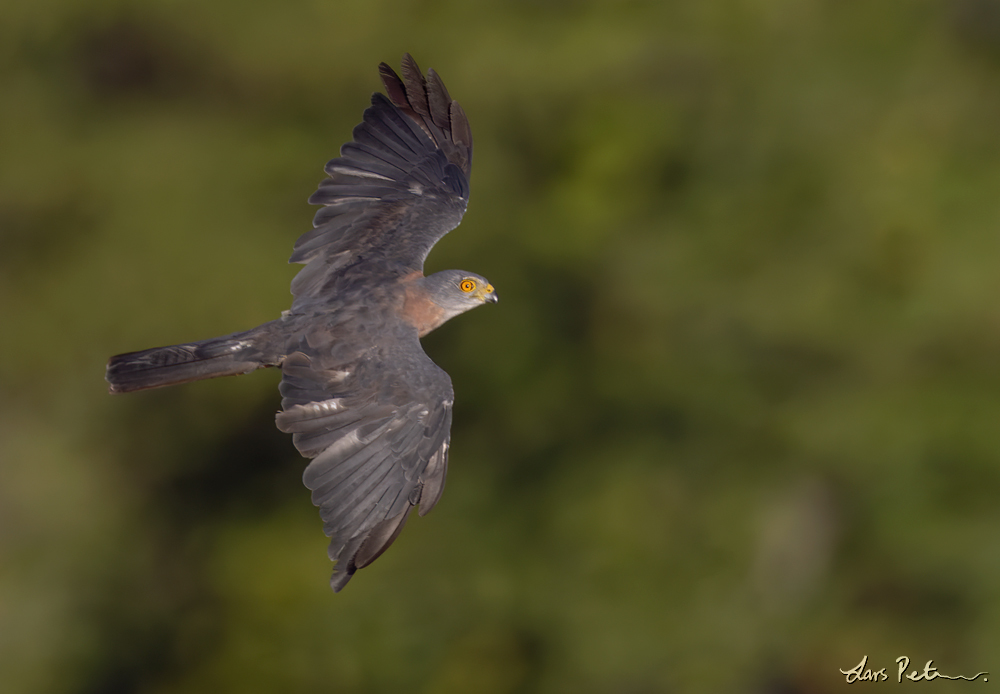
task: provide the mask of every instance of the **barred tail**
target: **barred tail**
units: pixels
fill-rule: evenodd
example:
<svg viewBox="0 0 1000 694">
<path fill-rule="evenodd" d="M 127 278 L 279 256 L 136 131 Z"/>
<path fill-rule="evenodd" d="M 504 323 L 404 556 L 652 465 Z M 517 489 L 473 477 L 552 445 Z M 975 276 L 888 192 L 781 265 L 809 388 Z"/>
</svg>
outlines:
<svg viewBox="0 0 1000 694">
<path fill-rule="evenodd" d="M 184 383 L 197 380 L 248 373 L 259 368 L 280 364 L 282 358 L 276 351 L 267 349 L 268 328 L 273 324 L 268 323 L 247 332 L 195 342 L 155 348 L 113 356 L 108 361 L 106 373 L 110 393 L 124 393 Z"/>
</svg>

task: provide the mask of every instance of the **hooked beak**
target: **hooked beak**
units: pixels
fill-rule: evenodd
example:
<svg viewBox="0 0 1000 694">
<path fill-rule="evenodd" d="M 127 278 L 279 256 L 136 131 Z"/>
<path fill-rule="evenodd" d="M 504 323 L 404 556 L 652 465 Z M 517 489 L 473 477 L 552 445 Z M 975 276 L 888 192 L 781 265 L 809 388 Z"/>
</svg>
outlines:
<svg viewBox="0 0 1000 694">
<path fill-rule="evenodd" d="M 486 292 L 483 297 L 484 302 L 489 303 L 498 303 L 498 296 L 495 290 L 491 284 L 486 287 Z"/>
</svg>

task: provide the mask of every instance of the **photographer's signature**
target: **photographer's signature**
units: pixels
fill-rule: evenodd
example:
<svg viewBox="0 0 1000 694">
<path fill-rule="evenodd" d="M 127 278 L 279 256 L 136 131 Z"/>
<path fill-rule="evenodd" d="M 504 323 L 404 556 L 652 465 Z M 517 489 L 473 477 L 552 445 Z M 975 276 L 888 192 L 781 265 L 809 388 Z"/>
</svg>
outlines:
<svg viewBox="0 0 1000 694">
<path fill-rule="evenodd" d="M 955 675 L 946 675 L 939 672 L 933 665 L 933 660 L 928 660 L 922 671 L 915 669 L 905 675 L 911 660 L 905 656 L 901 656 L 895 660 L 898 667 L 897 672 L 897 682 L 901 682 L 905 678 L 912 681 L 929 681 L 939 678 L 951 680 L 960 680 L 975 681 L 982 676 L 984 682 L 988 682 L 988 672 L 980 672 L 973 676 Z M 870 681 L 877 682 L 889 679 L 885 667 L 877 670 L 867 667 L 868 657 L 866 654 L 859 664 L 848 670 L 839 670 L 846 678 L 847 683 L 862 681 Z"/>
</svg>

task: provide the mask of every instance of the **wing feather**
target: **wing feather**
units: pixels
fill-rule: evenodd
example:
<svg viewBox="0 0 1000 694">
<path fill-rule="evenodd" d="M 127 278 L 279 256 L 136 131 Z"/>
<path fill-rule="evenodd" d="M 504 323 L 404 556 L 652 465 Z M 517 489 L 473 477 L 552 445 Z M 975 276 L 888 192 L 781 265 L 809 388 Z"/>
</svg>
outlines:
<svg viewBox="0 0 1000 694">
<path fill-rule="evenodd" d="M 443 130 L 450 129 L 450 105 L 452 100 L 443 82 L 434 70 L 429 69 L 427 79 L 428 104 L 431 118 L 435 125 Z"/>
<path fill-rule="evenodd" d="M 395 516 L 387 519 L 377 525 L 361 544 L 355 558 L 357 568 L 364 568 L 380 556 L 396 538 L 401 531 L 413 506 L 409 506 Z"/>
<path fill-rule="evenodd" d="M 431 69 L 425 78 L 409 54 L 402 61 L 402 79 L 384 62 L 378 68 L 388 96 L 376 93 L 360 124 L 353 129 L 353 141 L 343 145 L 339 156 L 324 167 L 328 176 L 310 198 L 310 203 L 324 206 L 313 219 L 314 230 L 300 236 L 289 261 L 307 265 L 292 282 L 293 312 L 307 304 L 325 301 L 334 291 L 345 269 L 364 262 L 384 273 L 386 267 L 421 271 L 425 257 L 436 242 L 460 222 L 468 203 L 472 153 L 472 135 L 465 112 L 451 97 L 439 75 Z"/>
<path fill-rule="evenodd" d="M 330 585 L 339 592 L 356 570 L 372 562 L 397 538 L 410 511 L 419 504 L 422 516 L 439 500 L 444 481 L 453 396 L 449 377 L 425 355 L 415 334 L 410 342 L 394 343 L 376 357 L 368 355 L 349 364 L 334 364 L 304 344 L 283 361 L 282 410 L 275 419 L 279 429 L 292 434 L 295 445 L 303 455 L 312 459 L 302 474 L 304 483 L 312 492 L 313 503 L 319 507 L 325 533 L 330 537 L 329 554 L 335 565 Z"/>
<path fill-rule="evenodd" d="M 371 526 L 366 527 L 362 521 L 370 515 L 374 509 L 375 497 L 382 495 L 381 486 L 392 471 L 395 463 L 391 451 L 381 448 L 345 480 L 339 493 L 333 497 L 334 501 L 341 500 L 341 503 L 324 503 L 321 507 L 321 516 L 325 522 L 324 531 L 332 537 L 343 532 L 349 538 L 370 530 Z"/>
<path fill-rule="evenodd" d="M 425 79 L 423 74 L 416 62 L 409 53 L 403 55 L 401 63 L 402 81 L 405 91 L 405 100 L 414 111 L 423 116 L 429 115 L 429 110 Z"/>
<path fill-rule="evenodd" d="M 450 437 L 446 437 L 443 443 L 434 453 L 425 469 L 424 475 L 425 480 L 419 502 L 420 506 L 419 515 L 423 516 L 430 512 L 440 499 L 443 493 L 447 470 L 448 450 L 450 443 Z"/>
</svg>

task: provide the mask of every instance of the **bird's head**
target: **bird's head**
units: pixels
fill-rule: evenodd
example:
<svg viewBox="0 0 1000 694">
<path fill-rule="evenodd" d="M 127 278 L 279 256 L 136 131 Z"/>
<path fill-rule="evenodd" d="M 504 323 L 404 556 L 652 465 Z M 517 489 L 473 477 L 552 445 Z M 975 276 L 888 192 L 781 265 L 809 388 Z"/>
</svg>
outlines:
<svg viewBox="0 0 1000 694">
<path fill-rule="evenodd" d="M 424 277 L 424 283 L 432 300 L 453 316 L 486 303 L 497 303 L 498 299 L 495 289 L 485 278 L 477 274 L 460 270 L 446 270 Z"/>
</svg>

